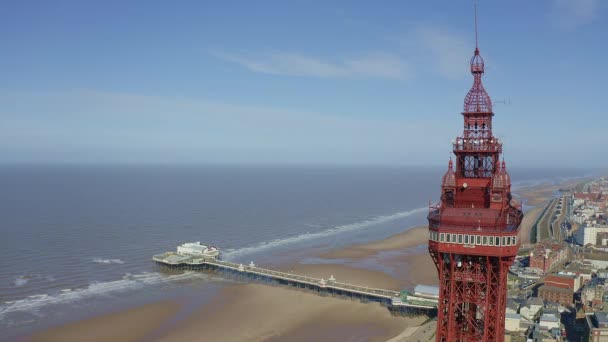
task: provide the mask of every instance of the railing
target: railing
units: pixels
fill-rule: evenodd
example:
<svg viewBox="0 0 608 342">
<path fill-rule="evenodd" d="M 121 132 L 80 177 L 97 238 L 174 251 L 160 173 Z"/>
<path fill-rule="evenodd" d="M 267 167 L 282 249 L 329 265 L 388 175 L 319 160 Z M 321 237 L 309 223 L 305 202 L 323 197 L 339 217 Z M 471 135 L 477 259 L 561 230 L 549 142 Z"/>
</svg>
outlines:
<svg viewBox="0 0 608 342">
<path fill-rule="evenodd" d="M 493 152 L 502 152 L 502 144 L 497 139 L 493 138 L 460 138 L 459 136 L 453 144 L 453 150 L 456 152 L 474 151 Z"/>
<path fill-rule="evenodd" d="M 289 280 L 296 280 L 302 282 L 306 282 L 317 285 L 321 283 L 321 279 L 300 275 L 289 273 L 251 266 L 247 266 L 243 265 L 243 271 L 252 273 L 256 273 L 264 275 L 268 275 Z M 347 289 L 365 293 L 379 295 L 388 298 L 394 297 L 399 294 L 399 292 L 387 290 L 354 285 L 332 281 L 327 281 L 326 287 L 330 287 L 340 289 Z M 233 269 L 238 271 L 241 266 L 242 265 L 226 261 L 206 261 L 205 263 L 225 268 Z"/>
</svg>

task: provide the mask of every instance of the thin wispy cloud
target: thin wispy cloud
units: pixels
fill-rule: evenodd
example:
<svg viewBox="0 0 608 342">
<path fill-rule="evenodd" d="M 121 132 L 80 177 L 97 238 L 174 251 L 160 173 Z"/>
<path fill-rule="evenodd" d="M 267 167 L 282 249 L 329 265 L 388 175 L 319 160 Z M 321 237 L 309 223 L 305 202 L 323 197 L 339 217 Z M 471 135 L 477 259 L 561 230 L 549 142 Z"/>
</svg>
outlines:
<svg viewBox="0 0 608 342">
<path fill-rule="evenodd" d="M 471 39 L 467 39 L 464 34 L 448 29 L 429 26 L 421 26 L 414 30 L 413 34 L 409 36 L 414 37 L 413 41 L 405 45 L 410 49 L 415 48 L 411 45 L 415 44 L 418 50 L 418 56 L 424 60 L 420 62 L 430 67 L 437 75 L 447 78 L 458 78 L 464 76 L 468 71 L 467 64 L 473 52 L 473 45 L 471 45 Z"/>
<path fill-rule="evenodd" d="M 389 52 L 383 51 L 369 52 L 357 57 L 341 59 L 322 58 L 301 53 L 290 52 L 254 53 L 241 54 L 215 50 L 210 52 L 214 56 L 224 61 L 238 65 L 252 72 L 275 75 L 310 77 L 321 78 L 373 78 L 398 80 L 411 79 L 415 76 L 414 70 L 421 69 L 432 72 L 441 77 L 453 79 L 464 76 L 468 70 L 466 66 L 472 53 L 472 39 L 457 31 L 440 27 L 427 25 L 416 27 L 398 36 L 405 37 L 395 40 L 394 51 Z"/>
<path fill-rule="evenodd" d="M 554 0 L 551 14 L 552 14 L 555 24 L 564 29 L 574 29 L 578 27 L 592 22 L 597 16 L 601 5 L 600 0 Z"/>
<path fill-rule="evenodd" d="M 251 71 L 266 74 L 323 78 L 371 78 L 394 79 L 409 79 L 412 74 L 412 69 L 409 63 L 398 55 L 384 52 L 376 52 L 368 53 L 362 56 L 335 61 L 293 52 L 275 52 L 258 56 L 212 51 L 214 56 L 228 62 L 237 64 Z"/>
</svg>

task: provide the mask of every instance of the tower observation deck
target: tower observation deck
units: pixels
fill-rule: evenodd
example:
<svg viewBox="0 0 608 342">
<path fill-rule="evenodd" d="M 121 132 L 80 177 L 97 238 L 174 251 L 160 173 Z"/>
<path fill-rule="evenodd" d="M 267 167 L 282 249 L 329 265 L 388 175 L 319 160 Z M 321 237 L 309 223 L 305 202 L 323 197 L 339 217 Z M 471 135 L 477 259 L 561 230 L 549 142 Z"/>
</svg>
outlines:
<svg viewBox="0 0 608 342">
<path fill-rule="evenodd" d="M 493 135 L 492 128 L 493 113 L 491 100 L 483 86 L 484 62 L 477 45 L 469 65 L 473 78 L 473 85 L 465 97 L 463 113 L 464 133 L 453 141 L 453 152 L 455 156 L 455 166 L 450 158 L 447 170 L 442 180 L 440 202 L 430 206 L 428 217 L 429 225 L 429 252 L 437 267 L 440 284 L 436 341 L 441 342 L 466 341 L 504 341 L 507 286 L 507 272 L 517 253 L 519 246 L 517 235 L 522 216 L 521 206 L 511 197 L 511 183 L 504 159 L 500 161 L 502 142 Z"/>
</svg>

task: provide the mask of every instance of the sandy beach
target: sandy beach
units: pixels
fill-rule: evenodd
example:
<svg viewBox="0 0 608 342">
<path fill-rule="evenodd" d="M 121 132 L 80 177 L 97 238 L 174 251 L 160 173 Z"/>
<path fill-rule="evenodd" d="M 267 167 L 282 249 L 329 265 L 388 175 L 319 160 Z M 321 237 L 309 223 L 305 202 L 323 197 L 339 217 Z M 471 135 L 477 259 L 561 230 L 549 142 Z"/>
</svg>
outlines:
<svg viewBox="0 0 608 342">
<path fill-rule="evenodd" d="M 553 197 L 554 197 L 555 192 L 561 189 L 565 189 L 574 188 L 577 184 L 581 183 L 581 179 L 577 179 L 573 180 L 569 180 L 555 184 L 556 183 L 544 183 L 537 185 L 526 187 L 520 188 L 517 192 L 520 196 L 526 199 L 524 205 L 529 206 L 536 207 L 541 206 Z"/>
<path fill-rule="evenodd" d="M 175 315 L 180 309 L 180 304 L 173 302 L 158 302 L 116 313 L 109 314 L 65 325 L 60 327 L 47 330 L 33 335 L 27 339 L 36 342 L 48 341 L 65 342 L 98 341 L 118 341 L 123 342 L 141 340 L 152 332 L 162 324 Z"/>
<path fill-rule="evenodd" d="M 369 304 L 328 297 L 322 297 L 306 292 L 280 287 L 274 287 L 258 284 L 226 287 L 215 301 L 198 312 L 160 339 L 161 341 L 208 340 L 237 341 L 290 340 L 309 340 L 316 338 L 327 340 L 371 340 L 382 341 L 401 332 L 405 326 L 414 326 L 419 324 L 425 319 L 392 317 L 386 309 L 377 304 Z"/>
<path fill-rule="evenodd" d="M 388 310 L 377 303 L 364 303 L 336 298 L 319 296 L 309 292 L 281 287 L 258 284 L 235 284 L 224 287 L 213 300 L 185 318 L 168 324 L 171 318 L 179 312 L 179 305 L 171 302 L 155 303 L 130 310 L 73 323 L 33 335 L 31 341 L 76 341 L 87 335 L 87 340 L 137 341 L 143 338 L 164 341 L 204 340 L 239 341 L 288 341 L 329 340 L 385 341 L 396 337 L 404 341 L 427 317 L 408 318 L 391 316 Z M 312 256 L 314 262 L 280 265 L 281 270 L 316 277 L 328 278 L 332 275 L 340 281 L 354 283 L 365 286 L 398 290 L 418 284 L 437 285 L 436 269 L 426 249 L 428 231 L 426 226 L 418 226 L 382 240 L 328 251 Z M 519 195 L 523 197 L 528 205 L 540 205 L 529 210 L 521 223 L 519 236 L 523 244 L 530 242 L 530 229 L 543 209 L 543 204 L 561 187 L 573 186 L 576 182 L 571 181 L 561 184 L 544 184 L 520 190 Z"/>
</svg>

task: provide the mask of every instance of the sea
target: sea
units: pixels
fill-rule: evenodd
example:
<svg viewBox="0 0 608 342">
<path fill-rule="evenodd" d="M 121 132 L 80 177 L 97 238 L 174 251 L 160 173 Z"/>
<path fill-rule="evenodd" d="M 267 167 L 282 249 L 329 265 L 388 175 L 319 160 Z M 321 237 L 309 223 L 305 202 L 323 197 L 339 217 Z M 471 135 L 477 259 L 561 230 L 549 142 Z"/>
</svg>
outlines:
<svg viewBox="0 0 608 342">
<path fill-rule="evenodd" d="M 194 272 L 165 272 L 154 267 L 151 256 L 175 249 L 179 243 L 195 241 L 219 247 L 225 260 L 274 266 L 296 261 L 301 257 L 333 248 L 381 239 L 425 223 L 429 202 L 438 200 L 441 179 L 446 167 L 277 165 L 27 165 L 0 165 L 0 339 L 8 340 L 60 324 L 161 300 L 187 300 L 189 305 L 200 306 L 212 299 L 219 289 L 233 281 L 216 275 Z M 512 168 L 515 195 L 518 187 L 589 176 L 594 172 L 580 169 L 549 170 Z"/>
</svg>

